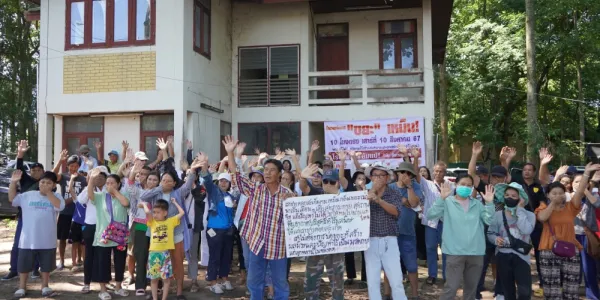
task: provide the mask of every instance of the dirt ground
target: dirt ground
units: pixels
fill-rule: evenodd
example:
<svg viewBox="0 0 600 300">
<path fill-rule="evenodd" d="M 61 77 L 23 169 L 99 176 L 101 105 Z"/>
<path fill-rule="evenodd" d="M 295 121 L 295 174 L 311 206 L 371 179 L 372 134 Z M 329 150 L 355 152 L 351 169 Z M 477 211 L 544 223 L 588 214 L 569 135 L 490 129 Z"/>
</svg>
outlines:
<svg viewBox="0 0 600 300">
<path fill-rule="evenodd" d="M 71 299 L 86 300 L 97 299 L 99 286 L 92 283 L 92 293 L 85 295 L 80 294 L 83 282 L 83 272 L 73 273 L 69 270 L 71 266 L 70 257 L 70 246 L 67 246 L 66 268 L 62 271 L 52 272 L 50 280 L 50 287 L 59 294 L 54 298 L 61 299 Z M 220 297 L 213 294 L 205 288 L 206 284 L 200 280 L 201 288 L 198 293 L 189 293 L 190 281 L 186 279 L 184 284 L 185 296 L 189 299 L 249 299 L 245 294 L 246 288 L 235 284 L 239 281 L 239 268 L 235 267 L 231 279 L 234 284 L 235 290 L 226 293 Z M 10 251 L 12 246 L 15 227 L 13 222 L 1 221 L 0 226 L 0 276 L 4 276 L 8 272 L 10 265 Z M 420 262 L 419 271 L 419 299 L 431 300 L 438 299 L 443 287 L 440 279 L 437 284 L 432 286 L 425 284 L 427 272 L 424 262 Z M 304 264 L 296 259 L 293 262 L 290 277 L 290 286 L 291 294 L 290 299 L 303 299 L 303 292 Z M 0 282 L 0 299 L 12 299 L 18 285 L 18 279 Z M 367 290 L 354 287 L 347 287 L 345 291 L 345 299 L 354 300 L 368 299 Z M 41 279 L 30 280 L 28 284 L 28 295 L 25 299 L 41 299 Z M 323 279 L 326 283 L 321 285 L 321 299 L 331 299 L 327 283 L 329 279 L 324 274 Z M 132 295 L 122 299 L 145 299 L 134 295 L 134 285 L 127 288 Z M 488 273 L 486 284 L 488 290 L 493 288 L 492 276 Z M 482 294 L 484 299 L 493 299 L 493 294 L 487 291 Z M 357 266 L 360 270 L 360 255 L 357 255 Z M 200 269 L 200 279 L 204 276 L 205 269 Z M 410 287 L 405 283 L 406 292 L 410 293 Z M 175 299 L 174 293 L 168 298 Z M 123 298 L 113 295 L 113 299 Z M 237 261 L 233 264 L 237 267 Z M 536 284 L 533 288 L 538 288 Z M 458 295 L 461 296 L 461 290 Z"/>
</svg>

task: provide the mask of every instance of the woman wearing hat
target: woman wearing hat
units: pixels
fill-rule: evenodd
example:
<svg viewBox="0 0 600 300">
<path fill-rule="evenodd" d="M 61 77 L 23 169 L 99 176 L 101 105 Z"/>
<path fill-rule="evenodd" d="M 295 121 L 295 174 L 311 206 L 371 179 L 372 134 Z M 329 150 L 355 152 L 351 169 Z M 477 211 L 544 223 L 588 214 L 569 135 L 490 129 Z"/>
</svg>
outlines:
<svg viewBox="0 0 600 300">
<path fill-rule="evenodd" d="M 233 290 L 233 286 L 228 279 L 228 275 L 230 271 L 232 258 L 230 254 L 233 249 L 233 235 L 234 231 L 233 218 L 233 206 L 238 197 L 230 194 L 231 184 L 231 175 L 228 173 L 221 173 L 218 178 L 218 186 L 213 183 L 212 176 L 208 171 L 208 164 L 207 160 L 203 160 L 201 166 L 201 172 L 209 199 L 209 211 L 207 219 L 207 240 L 209 247 L 209 263 L 207 271 L 207 281 L 209 281 L 210 291 L 216 294 L 223 294 L 223 289 L 228 290 Z M 221 278 L 222 283 L 217 283 L 217 277 Z"/>
<path fill-rule="evenodd" d="M 503 294 L 506 300 L 519 299 L 530 299 L 532 291 L 532 281 L 530 263 L 530 252 L 532 247 L 530 244 L 530 235 L 535 226 L 535 215 L 524 208 L 528 203 L 528 196 L 521 185 L 514 182 L 510 184 L 499 183 L 495 187 L 495 197 L 504 203 L 505 210 L 496 212 L 487 232 L 488 240 L 496 246 L 497 272 L 498 280 L 502 281 L 503 290 Z"/>
</svg>

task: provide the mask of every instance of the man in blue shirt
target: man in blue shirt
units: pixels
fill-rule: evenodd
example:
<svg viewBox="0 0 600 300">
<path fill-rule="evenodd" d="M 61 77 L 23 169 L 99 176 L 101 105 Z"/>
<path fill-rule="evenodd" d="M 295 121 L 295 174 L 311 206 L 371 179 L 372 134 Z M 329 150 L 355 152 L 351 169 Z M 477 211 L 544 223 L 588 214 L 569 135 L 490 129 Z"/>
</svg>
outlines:
<svg viewBox="0 0 600 300">
<path fill-rule="evenodd" d="M 416 234 L 414 224 L 418 214 L 414 209 L 418 207 L 423 203 L 424 199 L 420 184 L 416 182 L 416 172 L 413 166 L 410 162 L 402 162 L 394 171 L 397 181 L 389 184 L 388 187 L 398 191 L 402 197 L 402 205 L 398 222 L 398 227 L 399 231 L 398 240 L 398 245 L 400 250 L 402 262 L 406 268 L 411 287 L 412 297 L 418 297 L 418 282 L 417 247 Z"/>
</svg>

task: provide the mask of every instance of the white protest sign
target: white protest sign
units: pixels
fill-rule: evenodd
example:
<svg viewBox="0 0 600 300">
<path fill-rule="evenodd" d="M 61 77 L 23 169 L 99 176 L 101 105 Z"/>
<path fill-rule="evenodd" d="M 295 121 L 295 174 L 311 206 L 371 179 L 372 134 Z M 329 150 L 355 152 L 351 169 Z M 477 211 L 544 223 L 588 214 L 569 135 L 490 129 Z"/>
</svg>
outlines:
<svg viewBox="0 0 600 300">
<path fill-rule="evenodd" d="M 287 257 L 298 257 L 350 252 L 363 251 L 369 247 L 370 227 L 370 209 L 366 191 L 342 193 L 338 195 L 330 194 L 289 198 L 283 202 L 283 210 L 285 229 L 285 238 Z"/>
<path fill-rule="evenodd" d="M 402 160 L 400 155 L 397 150 L 397 146 L 402 143 L 409 151 L 412 146 L 416 146 L 421 150 L 420 165 L 426 165 L 424 117 L 405 117 L 403 118 L 360 121 L 346 121 L 324 122 L 325 148 L 326 154 L 330 155 L 336 164 L 336 168 L 339 168 L 339 159 L 337 155 L 338 151 L 343 149 L 356 151 L 361 153 L 357 159 L 362 163 L 372 163 L 377 161 L 382 163 L 386 167 L 395 169 Z M 349 156 L 347 157 L 346 168 L 354 168 Z"/>
</svg>

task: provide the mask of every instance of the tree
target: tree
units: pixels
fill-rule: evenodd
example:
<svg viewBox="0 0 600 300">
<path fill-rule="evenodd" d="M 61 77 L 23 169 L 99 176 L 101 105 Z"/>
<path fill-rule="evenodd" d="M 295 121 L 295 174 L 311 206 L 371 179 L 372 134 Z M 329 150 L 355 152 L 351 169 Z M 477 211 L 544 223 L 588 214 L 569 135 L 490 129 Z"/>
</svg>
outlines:
<svg viewBox="0 0 600 300">
<path fill-rule="evenodd" d="M 528 161 L 533 162 L 536 160 L 536 153 L 538 145 L 538 141 L 539 137 L 538 128 L 537 99 L 536 88 L 537 83 L 536 74 L 535 27 L 535 21 L 534 0 L 525 0 L 526 12 L 526 50 L 527 72 L 527 126 L 528 130 L 527 155 Z"/>
</svg>

